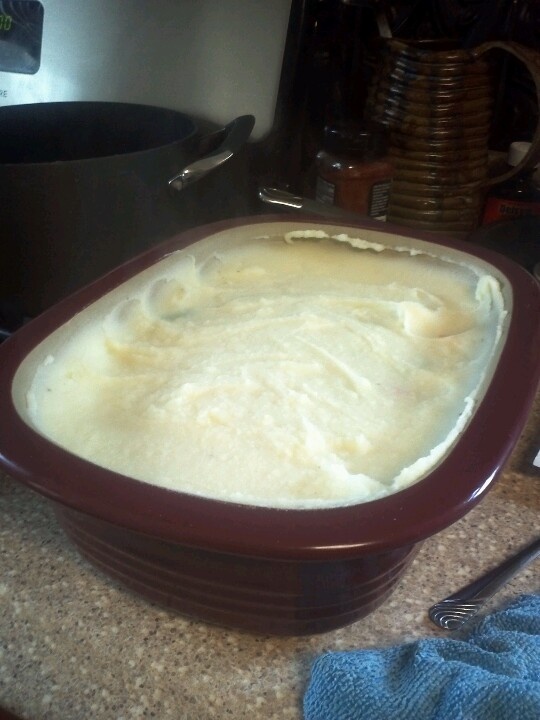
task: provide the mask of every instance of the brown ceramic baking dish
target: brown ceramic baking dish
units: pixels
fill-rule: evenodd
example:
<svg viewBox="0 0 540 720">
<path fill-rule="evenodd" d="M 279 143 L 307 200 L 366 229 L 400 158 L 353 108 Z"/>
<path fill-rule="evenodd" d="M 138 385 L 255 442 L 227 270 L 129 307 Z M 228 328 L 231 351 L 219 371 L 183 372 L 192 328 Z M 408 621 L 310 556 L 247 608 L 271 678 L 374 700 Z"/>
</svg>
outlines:
<svg viewBox="0 0 540 720">
<path fill-rule="evenodd" d="M 140 594 L 194 618 L 256 632 L 300 635 L 326 631 L 354 622 L 376 608 L 389 595 L 421 542 L 466 514 L 488 491 L 512 450 L 525 423 L 537 387 L 540 365 L 540 292 L 537 282 L 522 268 L 498 254 L 456 240 L 432 239 L 385 226 L 381 237 L 381 224 L 347 225 L 295 216 L 273 216 L 232 220 L 190 230 L 141 255 L 64 300 L 22 328 L 0 348 L 0 463 L 5 471 L 52 501 L 60 524 L 84 556 L 97 567 Z M 423 480 L 393 495 L 367 503 L 327 509 L 287 510 L 257 507 L 207 499 L 146 484 L 97 466 L 60 448 L 35 431 L 20 409 L 30 373 L 28 355 L 39 356 L 39 344 L 82 309 L 169 253 L 220 232 L 225 240 L 240 229 L 256 237 L 296 229 L 317 227 L 331 233 L 351 231 L 398 245 L 414 243 L 485 265 L 500 280 L 508 312 L 497 360 L 471 420 L 443 460 Z"/>
</svg>

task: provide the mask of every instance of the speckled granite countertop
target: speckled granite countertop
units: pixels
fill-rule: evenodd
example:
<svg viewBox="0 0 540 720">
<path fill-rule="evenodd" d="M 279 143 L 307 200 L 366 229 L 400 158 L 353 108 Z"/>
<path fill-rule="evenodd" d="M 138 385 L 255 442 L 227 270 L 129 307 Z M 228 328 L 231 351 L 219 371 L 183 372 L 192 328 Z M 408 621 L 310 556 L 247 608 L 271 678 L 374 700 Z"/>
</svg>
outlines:
<svg viewBox="0 0 540 720">
<path fill-rule="evenodd" d="M 323 651 L 387 645 L 424 636 L 443 636 L 426 618 L 426 609 L 535 537 L 540 529 L 540 471 L 531 465 L 540 441 L 540 397 L 520 442 L 499 481 L 484 500 L 463 519 L 425 543 L 393 595 L 381 608 L 352 626 L 322 635 L 299 639 L 255 636 L 211 626 L 177 616 L 131 594 L 97 571 L 78 555 L 57 525 L 48 502 L 12 480 L 0 475 L 0 705 L 28 720 L 134 720 L 144 718 L 263 720 L 301 718 L 301 703 L 312 661 Z M 540 592 L 538 562 L 521 573 L 490 603 L 489 610 L 522 593 Z"/>
</svg>

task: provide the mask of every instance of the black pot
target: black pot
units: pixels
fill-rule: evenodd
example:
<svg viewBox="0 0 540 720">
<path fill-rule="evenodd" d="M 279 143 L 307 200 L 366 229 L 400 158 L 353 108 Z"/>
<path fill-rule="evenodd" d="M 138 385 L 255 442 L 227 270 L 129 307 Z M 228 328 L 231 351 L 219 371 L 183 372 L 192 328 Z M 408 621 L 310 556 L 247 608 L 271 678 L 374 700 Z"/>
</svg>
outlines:
<svg viewBox="0 0 540 720">
<path fill-rule="evenodd" d="M 34 316 L 64 296 L 153 245 L 183 229 L 211 220 L 245 212 L 245 206 L 236 202 L 244 194 L 231 177 L 229 158 L 238 154 L 248 139 L 254 124 L 253 116 L 240 116 L 225 128 L 203 137 L 191 117 L 168 109 L 123 103 L 93 102 L 61 102 L 5 107 L 0 109 L 0 190 L 2 201 L 2 234 L 5 239 L 0 265 L 1 296 L 8 299 L 19 298 L 25 315 Z"/>
</svg>

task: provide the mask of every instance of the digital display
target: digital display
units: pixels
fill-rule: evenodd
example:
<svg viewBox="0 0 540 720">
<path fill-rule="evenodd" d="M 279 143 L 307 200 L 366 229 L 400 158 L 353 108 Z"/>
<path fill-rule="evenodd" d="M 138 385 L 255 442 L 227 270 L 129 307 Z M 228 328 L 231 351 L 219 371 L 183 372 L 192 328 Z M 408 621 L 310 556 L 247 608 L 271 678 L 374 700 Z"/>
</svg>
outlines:
<svg viewBox="0 0 540 720">
<path fill-rule="evenodd" d="M 0 32 L 2 31 L 6 32 L 10 30 L 12 28 L 13 22 L 13 17 L 9 15 L 3 14 L 1 15 L 0 16 Z"/>
<path fill-rule="evenodd" d="M 37 0 L 0 0 L 0 71 L 17 73 L 32 74 L 36 73 L 40 67 L 44 10 L 42 4 Z"/>
</svg>

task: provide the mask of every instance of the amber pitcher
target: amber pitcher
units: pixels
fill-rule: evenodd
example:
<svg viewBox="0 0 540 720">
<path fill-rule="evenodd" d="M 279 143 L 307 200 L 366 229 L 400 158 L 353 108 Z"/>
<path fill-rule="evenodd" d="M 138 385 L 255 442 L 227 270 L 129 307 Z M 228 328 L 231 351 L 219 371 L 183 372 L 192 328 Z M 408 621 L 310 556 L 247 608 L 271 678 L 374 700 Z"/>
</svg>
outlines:
<svg viewBox="0 0 540 720">
<path fill-rule="evenodd" d="M 375 70 L 366 106 L 370 117 L 385 123 L 390 129 L 390 157 L 395 167 L 394 178 L 388 209 L 388 221 L 418 228 L 464 233 L 474 229 L 478 224 L 486 191 L 491 185 L 504 181 L 536 163 L 540 157 L 540 128 L 536 129 L 529 153 L 517 167 L 493 178 L 489 172 L 489 140 L 495 94 L 492 51 L 497 50 L 512 54 L 525 64 L 535 83 L 537 104 L 540 103 L 540 53 L 516 43 L 499 41 L 487 42 L 472 49 L 459 48 L 452 40 L 405 41 L 396 39 L 381 40 Z"/>
</svg>

